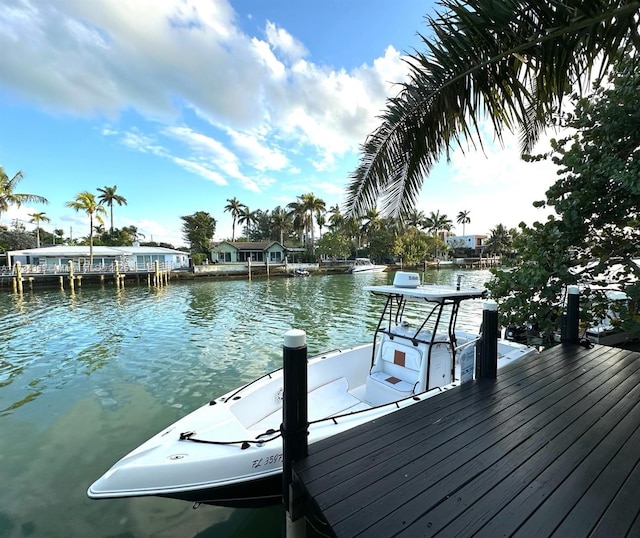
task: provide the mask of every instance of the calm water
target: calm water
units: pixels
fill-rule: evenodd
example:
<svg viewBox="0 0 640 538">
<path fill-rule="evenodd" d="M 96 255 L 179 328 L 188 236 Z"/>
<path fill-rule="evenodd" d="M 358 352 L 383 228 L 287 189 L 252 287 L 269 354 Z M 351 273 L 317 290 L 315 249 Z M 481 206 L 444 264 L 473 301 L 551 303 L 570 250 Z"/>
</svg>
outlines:
<svg viewBox="0 0 640 538">
<path fill-rule="evenodd" d="M 162 428 L 220 394 L 280 366 L 283 333 L 292 328 L 306 329 L 309 354 L 369 342 L 382 301 L 361 289 L 365 284 L 384 284 L 392 280 L 393 273 L 365 275 L 343 275 L 271 280 L 173 283 L 161 290 L 132 286 L 118 290 L 111 286 L 85 287 L 80 290 L 36 290 L 19 296 L 2 289 L 0 295 L 0 538 L 50 537 L 280 537 L 281 508 L 241 510 L 204 506 L 194 510 L 189 503 L 164 499 L 88 500 L 85 489 L 115 461 Z M 425 282 L 452 283 L 462 272 L 464 285 L 481 286 L 490 276 L 487 271 L 440 270 L 426 272 Z M 472 301 L 462 309 L 458 326 L 477 331 L 480 321 L 482 301 Z"/>
</svg>

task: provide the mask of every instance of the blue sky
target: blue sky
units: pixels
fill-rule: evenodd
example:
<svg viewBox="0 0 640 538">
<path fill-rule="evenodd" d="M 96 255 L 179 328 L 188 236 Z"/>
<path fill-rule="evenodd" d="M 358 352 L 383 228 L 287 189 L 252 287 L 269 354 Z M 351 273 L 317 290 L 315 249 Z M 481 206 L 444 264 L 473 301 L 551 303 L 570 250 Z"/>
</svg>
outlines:
<svg viewBox="0 0 640 538">
<path fill-rule="evenodd" d="M 227 199 L 236 197 L 253 210 L 283 206 L 310 191 L 330 205 L 342 204 L 349 176 L 358 164 L 358 147 L 375 127 L 387 97 L 394 96 L 407 73 L 402 55 L 422 46 L 416 32 L 428 33 L 423 15 L 434 13 L 434 3 L 415 0 L 324 0 L 320 2 L 260 0 L 2 0 L 0 12 L 0 163 L 10 177 L 20 169 L 25 175 L 17 191 L 47 196 L 49 205 L 27 205 L 0 215 L 2 225 L 20 218 L 31 229 L 29 213 L 44 211 L 51 220 L 46 229 L 61 228 L 75 237 L 88 235 L 88 219 L 65 206 L 78 192 L 114 185 L 129 203 L 115 209 L 115 227 L 134 225 L 149 239 L 183 245 L 180 216 L 206 210 L 218 220 L 216 240 L 231 237 L 231 216 L 223 211 Z M 441 162 L 425 181 L 418 209 L 445 213 L 454 221 L 459 211 L 471 211 L 466 233 L 486 233 L 500 223 L 510 226 L 542 219 L 547 215 L 532 207 L 555 178 L 555 170 L 546 163 L 526 164 L 519 161 L 515 135 L 503 148 L 494 145 L 488 131 L 485 154 L 454 149 L 450 163 Z"/>
</svg>

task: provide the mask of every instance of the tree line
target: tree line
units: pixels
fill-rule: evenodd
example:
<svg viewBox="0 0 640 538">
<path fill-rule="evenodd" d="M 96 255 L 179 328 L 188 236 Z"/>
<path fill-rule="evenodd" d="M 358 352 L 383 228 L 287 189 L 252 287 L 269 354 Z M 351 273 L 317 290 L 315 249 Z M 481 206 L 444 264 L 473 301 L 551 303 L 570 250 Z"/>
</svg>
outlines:
<svg viewBox="0 0 640 538">
<path fill-rule="evenodd" d="M 252 210 L 235 197 L 227 199 L 223 210 L 232 216 L 232 233 L 230 241 L 277 241 L 284 246 L 303 246 L 305 253 L 302 257 L 312 262 L 319 257 L 339 259 L 343 258 L 368 257 L 379 261 L 392 262 L 400 259 L 405 265 L 415 265 L 429 258 L 442 258 L 449 255 L 466 256 L 473 254 L 473 250 L 465 247 L 451 248 L 443 239 L 453 231 L 454 223 L 448 216 L 437 211 L 428 213 L 415 209 L 409 210 L 396 217 L 383 215 L 376 209 L 369 210 L 364 215 L 355 217 L 346 215 L 337 204 L 327 208 L 325 201 L 311 193 L 305 193 L 285 207 L 278 206 L 271 210 Z M 217 224 L 216 218 L 206 211 L 199 211 L 191 215 L 180 217 L 183 221 L 182 229 L 185 240 L 190 244 L 192 253 L 208 255 Z M 484 252 L 494 254 L 508 254 L 512 252 L 512 243 L 517 231 L 500 224 L 491 230 L 484 247 Z M 464 234 L 466 225 L 471 222 L 469 210 L 458 212 L 456 222 L 462 225 Z"/>
<path fill-rule="evenodd" d="M 232 216 L 232 234 L 229 241 L 278 241 L 284 246 L 302 246 L 305 251 L 304 257 L 313 261 L 319 256 L 331 258 L 349 258 L 360 256 L 388 262 L 400 259 L 407 265 L 416 264 L 429 257 L 445 257 L 450 250 L 444 239 L 444 233 L 450 234 L 454 223 L 448 216 L 437 211 L 428 214 L 415 208 L 396 217 L 384 217 L 375 208 L 360 217 L 347 217 L 337 204 L 327 209 L 325 201 L 310 192 L 299 196 L 285 207 L 278 206 L 271 210 L 252 210 L 235 197 L 227 199 L 223 210 Z M 86 214 L 89 219 L 89 234 L 83 237 L 66 236 L 62 228 L 46 231 L 41 225 L 51 221 L 45 212 L 36 212 L 29 214 L 35 227 L 34 233 L 28 233 L 23 224 L 17 221 L 11 230 L 5 227 L 0 230 L 0 246 L 5 250 L 39 247 L 43 244 L 89 244 L 91 260 L 94 245 L 114 246 L 129 245 L 144 238 L 136 226 L 114 227 L 114 206 L 127 205 L 127 199 L 118 193 L 115 185 L 98 188 L 96 193 L 82 191 L 71 201 L 67 202 L 67 207 Z M 211 243 L 216 231 L 217 221 L 208 211 L 199 211 L 181 217 L 183 237 L 190 246 L 191 253 L 203 259 L 210 256 Z M 10 178 L 0 166 L 0 214 L 13 205 L 19 207 L 24 203 L 49 203 L 46 198 L 39 195 L 15 192 L 24 175 L 20 172 Z M 515 230 L 508 230 L 500 224 L 491 231 L 486 246 L 486 252 L 498 254 L 510 252 Z M 459 211 L 456 222 L 464 227 L 471 222 L 469 210 Z M 174 247 L 169 243 L 140 242 L 144 245 Z M 471 254 L 467 250 L 459 247 L 457 255 Z M 108 216 L 110 226 L 105 229 L 105 220 Z"/>
</svg>

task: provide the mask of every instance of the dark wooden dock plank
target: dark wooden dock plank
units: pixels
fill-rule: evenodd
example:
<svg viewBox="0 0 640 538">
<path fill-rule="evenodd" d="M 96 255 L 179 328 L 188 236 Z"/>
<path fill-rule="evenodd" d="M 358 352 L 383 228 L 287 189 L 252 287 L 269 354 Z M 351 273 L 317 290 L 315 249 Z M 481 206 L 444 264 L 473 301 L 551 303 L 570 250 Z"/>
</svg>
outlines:
<svg viewBox="0 0 640 538">
<path fill-rule="evenodd" d="M 532 392 L 533 378 L 542 379 L 552 374 L 554 369 L 571 367 L 568 359 L 562 366 L 552 361 L 551 366 L 545 366 L 545 361 L 542 360 L 518 371 L 516 375 L 510 375 L 509 370 L 501 371 L 501 385 L 499 391 L 487 397 L 486 391 L 495 390 L 493 386 L 471 384 L 460 388 L 465 394 L 449 392 L 438 396 L 431 406 L 417 417 L 414 413 L 404 414 L 400 412 L 394 414 L 394 421 L 382 432 L 372 423 L 371 428 L 364 427 L 341 436 L 334 437 L 329 441 L 312 446 L 313 453 L 321 460 L 319 464 L 311 463 L 299 467 L 307 472 L 307 480 L 311 483 L 316 475 L 326 480 L 334 474 L 336 479 L 344 480 L 350 478 L 342 472 L 342 467 L 347 467 L 356 477 L 369 468 L 358 468 L 357 463 L 364 455 L 375 454 L 374 458 L 384 463 L 392 460 L 398 462 L 398 446 L 411 448 L 416 442 L 423 442 L 426 438 L 436 437 L 438 442 L 443 442 L 442 429 L 480 412 L 487 406 L 492 405 L 491 398 L 499 398 L 505 401 L 522 390 Z M 403 434 L 411 426 L 418 419 L 422 425 L 429 423 L 433 426 L 429 429 L 420 429 L 414 433 Z M 380 445 L 386 448 L 389 454 L 376 452 Z M 573 367 L 576 370 L 584 366 L 576 362 Z M 359 448 L 357 453 L 351 451 L 355 448 Z M 418 437 L 412 439 L 412 434 Z"/>
<path fill-rule="evenodd" d="M 346 496 L 365 494 L 361 487 L 368 485 L 367 480 L 380 479 L 398 469 L 410 464 L 419 465 L 413 462 L 422 455 L 414 447 L 432 451 L 435 466 L 449 456 L 451 452 L 448 442 L 457 440 L 459 450 L 464 446 L 464 441 L 459 441 L 461 435 L 476 432 L 479 436 L 487 431 L 487 422 L 495 422 L 495 416 L 500 409 L 495 404 L 493 395 L 485 394 L 482 405 L 470 402 L 463 408 L 466 414 L 454 415 L 449 420 L 439 419 L 435 423 L 420 425 L 418 431 L 428 436 L 423 442 L 410 436 L 408 445 L 403 442 L 408 438 L 402 439 L 404 449 L 401 453 L 397 447 L 401 441 L 383 437 L 373 440 L 368 440 L 367 452 L 378 449 L 383 455 L 380 459 L 376 453 L 369 459 L 354 451 L 349 454 L 352 458 L 357 454 L 362 459 L 353 461 L 352 466 L 362 471 L 356 475 L 351 491 L 343 475 L 340 489 L 347 489 Z M 509 408 L 512 415 L 502 416 L 503 421 L 511 420 L 502 435 L 522 424 L 527 416 L 516 416 L 520 407 L 534 402 L 544 396 L 534 382 L 524 386 L 520 382 L 510 386 L 513 391 L 525 393 L 529 400 L 525 399 L 519 406 L 514 406 L 514 393 L 503 394 L 501 390 L 494 392 L 504 397 L 498 398 L 501 408 Z M 599 365 L 584 372 L 581 367 L 576 367 L 571 370 L 575 376 L 581 376 L 585 382 L 606 366 Z M 482 447 L 471 446 L 467 449 L 478 453 L 497 441 L 487 435 L 482 441 Z M 341 478 L 329 472 L 326 476 L 328 481 Z M 413 469 L 421 474 L 428 470 L 422 465 Z M 497 387 L 492 381 L 485 386 L 495 391 Z M 339 499 L 333 490 L 330 496 L 332 500 Z M 385 487 L 395 487 L 393 483 L 385 481 Z M 333 458 L 329 465 L 338 465 L 337 459 Z M 554 388 L 553 383 L 544 387 L 548 391 Z M 493 423 L 491 429 L 498 427 L 500 423 Z M 314 489 L 317 497 L 323 491 Z M 404 483 L 404 477 L 400 475 L 397 479 Z M 440 412 L 448 412 L 445 405 Z M 330 505 L 321 505 L 326 510 Z M 361 500 L 366 505 L 366 497 Z M 445 470 L 440 466 L 440 473 Z M 454 469 L 458 463 L 453 462 Z M 487 408 L 491 411 L 488 415 Z"/>
<path fill-rule="evenodd" d="M 536 472 L 537 466 L 544 463 L 555 454 L 563 452 L 589 425 L 585 412 L 601 398 L 609 396 L 612 387 L 595 379 L 576 390 L 566 398 L 555 391 L 552 407 L 541 408 L 535 403 L 526 407 L 515 417 L 516 423 L 501 423 L 495 432 L 479 428 L 473 432 L 474 444 L 477 449 L 472 452 L 457 449 L 434 471 L 443 475 L 440 481 L 403 504 L 400 510 L 390 513 L 369 529 L 374 533 L 381 532 L 383 536 L 415 524 L 422 524 L 422 512 L 426 506 L 430 506 L 428 523 L 431 535 L 448 526 L 459 528 L 459 534 L 468 535 L 471 531 L 469 525 L 476 530 L 487 520 L 490 514 L 518 493 L 520 484 Z M 565 423 L 555 420 L 555 415 L 569 412 L 567 420 L 572 424 L 565 429 Z M 500 442 L 494 443 L 495 435 L 502 435 Z M 428 462 L 432 454 L 426 453 L 422 456 Z M 417 494 L 405 486 L 406 494 Z M 447 528 L 447 534 L 456 535 L 455 531 Z M 515 475 L 515 484 L 508 478 Z M 484 444 L 488 445 L 485 450 L 479 450 Z M 490 495 L 493 502 L 485 503 Z M 354 535 L 351 527 L 346 533 Z M 339 522 L 335 528 L 342 528 Z M 500 488 L 495 487 L 502 482 Z"/>
<path fill-rule="evenodd" d="M 498 381 L 482 380 L 450 391 L 310 447 L 310 457 L 296 465 L 297 472 L 315 504 L 337 536 L 484 535 L 547 535 L 556 530 L 577 536 L 588 535 L 587 529 L 605 534 L 611 529 L 631 529 L 638 525 L 638 509 L 627 510 L 622 518 L 613 516 L 638 489 L 640 454 L 634 454 L 640 435 L 640 354 L 601 346 L 590 349 L 560 345 L 536 359 L 501 370 Z"/>
</svg>

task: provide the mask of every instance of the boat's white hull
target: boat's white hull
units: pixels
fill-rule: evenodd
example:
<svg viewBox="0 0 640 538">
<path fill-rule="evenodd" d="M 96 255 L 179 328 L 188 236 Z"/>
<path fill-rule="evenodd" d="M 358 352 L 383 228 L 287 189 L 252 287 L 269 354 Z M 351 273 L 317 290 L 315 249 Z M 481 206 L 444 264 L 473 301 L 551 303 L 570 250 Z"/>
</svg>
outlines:
<svg viewBox="0 0 640 538">
<path fill-rule="evenodd" d="M 150 495 L 171 497 L 196 502 L 230 506 L 258 506 L 280 501 L 281 488 L 282 442 L 279 431 L 282 418 L 282 373 L 281 369 L 249 385 L 220 397 L 191 413 L 159 433 L 120 460 L 88 489 L 88 495 L 93 498 L 129 497 Z M 367 379 L 370 375 L 373 346 L 369 344 L 316 357 L 309 360 L 308 373 L 309 445 L 313 443 L 440 393 L 458 385 L 460 376 L 459 367 L 453 382 L 394 403 L 380 405 L 367 400 Z M 512 354 L 499 360 L 499 366 L 530 355 L 531 348 L 510 343 L 502 350 Z"/>
<path fill-rule="evenodd" d="M 356 266 L 350 269 L 350 273 L 354 274 L 371 273 L 377 273 L 384 272 L 388 269 L 386 265 L 374 265 L 370 266 Z"/>
</svg>

